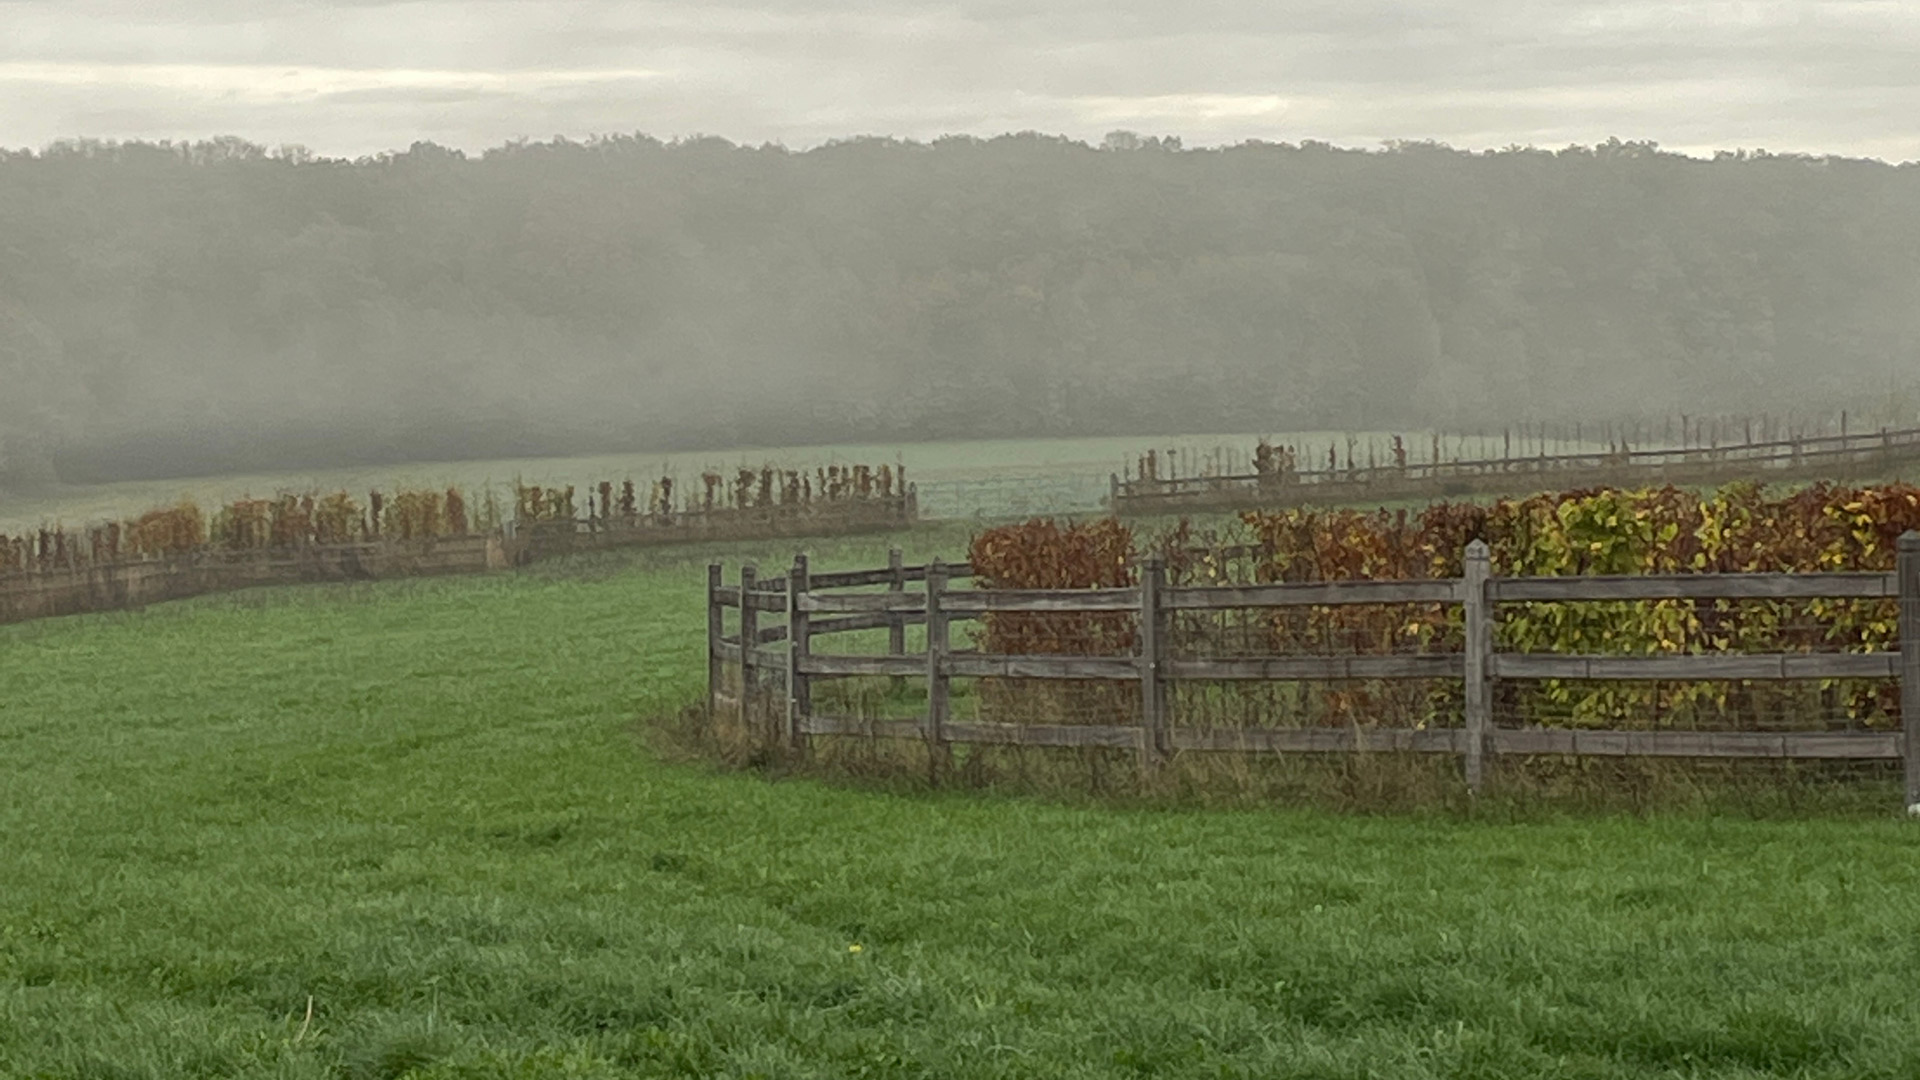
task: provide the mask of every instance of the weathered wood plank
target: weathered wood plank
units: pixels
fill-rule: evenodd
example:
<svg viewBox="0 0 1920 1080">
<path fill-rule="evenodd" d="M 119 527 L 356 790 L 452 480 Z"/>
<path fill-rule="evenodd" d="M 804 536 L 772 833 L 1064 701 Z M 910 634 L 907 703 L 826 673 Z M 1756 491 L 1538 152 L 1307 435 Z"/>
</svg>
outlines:
<svg viewBox="0 0 1920 1080">
<path fill-rule="evenodd" d="M 852 655 L 811 653 L 802 664 L 802 674 L 818 677 L 901 676 L 924 675 L 927 664 L 926 657 L 919 655 Z"/>
<path fill-rule="evenodd" d="M 812 632 L 815 638 L 830 634 L 882 629 L 891 627 L 893 619 L 898 619 L 904 624 L 924 621 L 924 614 L 903 615 L 895 613 L 868 613 L 841 617 L 816 619 L 812 624 Z"/>
<path fill-rule="evenodd" d="M 1895 732 L 1707 732 L 1532 729 L 1494 729 L 1487 734 L 1490 750 L 1501 754 L 1855 760 L 1890 760 L 1902 757 L 1905 737 Z M 1194 729 L 1175 726 L 1168 733 L 1171 748 L 1184 752 L 1295 753 L 1395 752 L 1461 754 L 1467 746 L 1467 733 L 1458 729 L 1421 730 L 1400 728 Z M 1129 725 L 1068 725 L 954 722 L 946 726 L 948 743 L 1136 749 L 1141 743 L 1144 729 Z M 925 733 L 919 722 L 816 716 L 808 721 L 808 733 L 916 739 Z"/>
<path fill-rule="evenodd" d="M 1110 589 L 1032 590 L 988 589 L 948 593 L 943 602 L 944 609 L 954 613 L 1008 612 L 1080 612 L 1136 611 L 1140 601 L 1138 588 Z"/>
<path fill-rule="evenodd" d="M 889 569 L 824 572 L 815 575 L 811 586 L 816 590 L 881 585 L 891 583 L 894 573 Z"/>
<path fill-rule="evenodd" d="M 1293 681 L 1359 679 L 1452 679 L 1463 677 L 1465 660 L 1461 654 L 1424 654 L 1393 656 L 1291 657 L 1255 657 L 1209 660 L 1171 660 L 1166 665 L 1169 676 L 1176 679 Z"/>
<path fill-rule="evenodd" d="M 742 603 L 740 611 L 740 650 L 736 658 L 739 672 L 738 717 L 742 730 L 752 731 L 752 702 L 757 691 L 756 660 L 758 636 L 758 609 L 752 605 Z M 744 597 L 754 592 L 758 580 L 756 564 L 744 563 L 740 571 L 739 595 Z"/>
<path fill-rule="evenodd" d="M 811 735 L 830 735 L 861 736 L 871 738 L 922 739 L 926 736 L 923 722 L 916 720 L 878 720 L 865 718 L 824 715 L 814 715 L 804 720 L 805 733 Z"/>
<path fill-rule="evenodd" d="M 811 714 L 811 690 L 809 677 L 806 673 L 811 647 L 810 616 L 800 603 L 810 592 L 810 561 L 806 554 L 797 554 L 789 574 L 788 606 L 789 644 L 787 663 L 787 724 L 789 745 L 796 751 L 804 751 L 807 745 L 804 721 Z"/>
<path fill-rule="evenodd" d="M 946 727 L 948 741 L 956 743 L 1068 747 L 1099 747 L 1133 749 L 1141 744 L 1144 729 L 1129 725 L 1069 725 L 950 722 Z"/>
<path fill-rule="evenodd" d="M 925 612 L 891 613 L 872 613 L 817 620 L 813 622 L 813 633 L 816 638 L 824 634 L 851 632 L 890 628 L 890 619 L 898 619 L 904 633 L 905 626 L 922 625 L 926 622 Z M 979 618 L 977 613 L 957 614 L 948 613 L 948 621 L 970 621 Z"/>
<path fill-rule="evenodd" d="M 947 595 L 948 578 L 944 567 L 937 562 L 930 564 L 925 580 L 924 604 L 927 615 L 925 669 L 928 703 L 924 733 L 929 755 L 929 781 L 936 786 L 949 771 L 948 733 L 946 729 L 950 718 L 950 682 L 947 669 L 950 656 L 950 629 L 944 606 Z"/>
<path fill-rule="evenodd" d="M 1880 680 L 1899 677 L 1900 653 L 1882 653 L 1788 654 L 1783 659 L 1783 676 L 1788 679 L 1856 678 Z"/>
<path fill-rule="evenodd" d="M 1466 746 L 1465 732 L 1452 729 L 1425 730 L 1369 727 L 1276 729 L 1272 728 L 1236 729 L 1230 728 L 1194 729 L 1175 726 L 1169 735 L 1175 750 L 1203 752 L 1324 753 L 1373 751 L 1459 754 Z"/>
<path fill-rule="evenodd" d="M 715 644 L 714 651 L 717 658 L 724 662 L 739 663 L 741 658 L 741 646 L 736 642 L 722 641 Z"/>
<path fill-rule="evenodd" d="M 1139 675 L 1135 658 L 1091 657 L 1048 655 L 1005 655 L 955 654 L 942 665 L 943 672 L 952 677 L 980 677 L 1136 681 Z"/>
<path fill-rule="evenodd" d="M 788 650 L 784 648 L 772 648 L 762 647 L 751 649 L 751 664 L 757 671 L 779 675 L 785 672 L 788 660 Z"/>
<path fill-rule="evenodd" d="M 740 590 L 738 586 L 728 586 L 722 585 L 715 588 L 713 592 L 713 602 L 720 607 L 727 607 L 738 608 L 740 604 Z"/>
<path fill-rule="evenodd" d="M 1899 595 L 1895 575 L 1879 573 L 1805 574 L 1728 574 L 1706 573 L 1673 575 L 1496 578 L 1491 586 L 1494 599 L 1501 602 L 1538 601 L 1613 601 L 1673 599 L 1875 599 Z"/>
<path fill-rule="evenodd" d="M 814 590 L 883 585 L 890 585 L 894 580 L 894 571 L 891 567 L 875 569 L 827 572 L 814 575 L 812 586 Z M 917 583 L 925 581 L 928 570 L 926 565 L 912 566 L 903 565 L 900 569 L 900 574 L 905 583 Z M 946 568 L 949 581 L 970 578 L 972 573 L 969 563 L 949 564 Z"/>
<path fill-rule="evenodd" d="M 1464 609 L 1465 650 L 1462 661 L 1464 723 L 1463 774 L 1469 792 L 1479 792 L 1484 778 L 1484 759 L 1488 746 L 1486 736 L 1491 727 L 1491 661 L 1493 656 L 1490 547 L 1482 540 L 1477 539 L 1469 544 L 1465 553 L 1462 586 Z"/>
<path fill-rule="evenodd" d="M 1288 583 L 1254 586 L 1185 587 L 1166 589 L 1165 603 L 1172 610 L 1220 610 L 1224 609 L 1404 603 L 1454 603 L 1459 599 L 1459 583 L 1453 579 L 1430 580 L 1362 580 L 1304 583 Z"/>
<path fill-rule="evenodd" d="M 784 614 L 788 610 L 785 589 L 778 592 L 757 589 L 744 595 L 746 606 L 758 611 Z"/>
<path fill-rule="evenodd" d="M 813 592 L 799 598 L 800 609 L 809 613 L 832 614 L 852 614 L 880 612 L 924 613 L 927 609 L 926 596 L 891 592 L 836 594 Z"/>
<path fill-rule="evenodd" d="M 708 695 L 708 710 L 710 714 L 715 710 L 716 695 L 720 694 L 723 675 L 723 659 L 721 651 L 725 643 L 724 626 L 724 608 L 719 599 L 719 594 L 723 589 L 723 565 L 718 562 L 711 562 L 708 567 L 707 590 Z"/>
<path fill-rule="evenodd" d="M 1637 657 L 1500 653 L 1494 656 L 1493 675 L 1501 679 L 1682 680 L 1776 680 L 1830 678 L 1894 678 L 1898 654 L 1729 654 Z"/>
<path fill-rule="evenodd" d="M 1900 538 L 1898 548 L 1898 576 L 1900 598 L 1900 657 L 1901 707 L 1907 752 L 1904 768 L 1904 800 L 1909 813 L 1920 813 L 1920 751 L 1920 532 L 1909 531 Z"/>
<path fill-rule="evenodd" d="M 1842 759 L 1868 760 L 1900 758 L 1904 737 L 1891 732 L 1801 732 L 1591 731 L 1548 729 L 1495 730 L 1488 738 L 1499 753 L 1598 756 Z"/>
<path fill-rule="evenodd" d="M 1169 651 L 1166 635 L 1168 617 L 1162 602 L 1167 576 L 1164 558 L 1157 553 L 1149 557 L 1141 570 L 1139 630 L 1140 647 L 1137 662 L 1141 684 L 1141 717 L 1145 732 L 1141 748 L 1142 771 L 1150 772 L 1157 768 L 1169 749 L 1166 737 L 1167 695 L 1165 672 Z"/>
<path fill-rule="evenodd" d="M 899 657 L 905 654 L 905 634 L 907 620 L 901 613 L 891 612 L 880 615 L 888 630 L 888 653 Z M 890 591 L 903 594 L 907 581 L 903 559 L 905 553 L 899 548 L 890 548 L 887 573 L 890 580 L 886 583 Z"/>
</svg>

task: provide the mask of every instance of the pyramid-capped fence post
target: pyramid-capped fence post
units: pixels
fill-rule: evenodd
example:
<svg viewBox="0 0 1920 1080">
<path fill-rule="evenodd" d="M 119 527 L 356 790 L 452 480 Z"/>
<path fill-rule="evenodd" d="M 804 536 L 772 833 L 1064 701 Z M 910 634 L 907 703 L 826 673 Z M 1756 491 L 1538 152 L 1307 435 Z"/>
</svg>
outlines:
<svg viewBox="0 0 1920 1080">
<path fill-rule="evenodd" d="M 1904 785 L 1905 805 L 1909 814 L 1920 815 L 1920 532 L 1908 531 L 1899 540 L 1897 571 L 1900 598 L 1899 659 L 1901 712 L 1904 735 Z"/>
<path fill-rule="evenodd" d="M 1491 720 L 1491 690 L 1489 674 L 1492 649 L 1492 621 L 1489 601 L 1490 549 L 1483 540 L 1475 540 L 1466 548 L 1462 589 L 1465 631 L 1464 680 L 1464 773 L 1468 791 L 1476 793 L 1481 789 L 1484 775 L 1484 760 Z"/>
</svg>

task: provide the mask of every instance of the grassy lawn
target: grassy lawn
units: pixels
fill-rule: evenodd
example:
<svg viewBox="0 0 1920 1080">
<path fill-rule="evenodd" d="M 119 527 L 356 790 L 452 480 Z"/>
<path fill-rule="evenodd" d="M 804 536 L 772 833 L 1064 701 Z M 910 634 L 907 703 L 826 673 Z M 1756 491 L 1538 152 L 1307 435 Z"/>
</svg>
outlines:
<svg viewBox="0 0 1920 1080">
<path fill-rule="evenodd" d="M 653 550 L 482 578 L 253 591 L 127 613 L 0 628 L 0 1077 L 1095 1076 L 1320 1077 L 1920 1076 L 1920 827 L 1896 820 L 1571 817 L 1518 824 L 1275 811 L 1127 809 L 964 794 L 902 795 L 714 772 L 660 761 L 643 746 L 635 720 L 679 708 L 701 693 L 704 554 Z M 862 566 L 884 557 L 885 539 L 817 545 L 816 567 Z M 963 536 L 914 537 L 909 557 L 963 555 Z"/>
</svg>

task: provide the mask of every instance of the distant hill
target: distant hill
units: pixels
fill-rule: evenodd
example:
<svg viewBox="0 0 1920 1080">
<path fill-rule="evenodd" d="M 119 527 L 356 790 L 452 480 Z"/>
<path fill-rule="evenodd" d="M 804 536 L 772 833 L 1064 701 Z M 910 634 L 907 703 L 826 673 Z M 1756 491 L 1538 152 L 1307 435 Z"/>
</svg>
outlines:
<svg viewBox="0 0 1920 1080">
<path fill-rule="evenodd" d="M 704 139 L 667 144 L 643 137 L 514 145 L 471 157 L 429 145 L 361 161 L 319 160 L 227 139 L 189 145 L 76 143 L 0 156 L 0 478 L 79 480 L 410 459 L 908 438 L 1477 424 L 1519 417 L 1600 416 L 1668 409 L 1781 409 L 1882 398 L 1920 378 L 1920 168 L 1865 161 L 1741 154 L 1700 161 L 1636 143 L 1481 154 L 1416 143 L 1368 153 L 1309 143 L 1194 150 L 1116 133 L 1103 147 L 1034 134 L 920 144 L 858 139 L 801 153 Z"/>
</svg>

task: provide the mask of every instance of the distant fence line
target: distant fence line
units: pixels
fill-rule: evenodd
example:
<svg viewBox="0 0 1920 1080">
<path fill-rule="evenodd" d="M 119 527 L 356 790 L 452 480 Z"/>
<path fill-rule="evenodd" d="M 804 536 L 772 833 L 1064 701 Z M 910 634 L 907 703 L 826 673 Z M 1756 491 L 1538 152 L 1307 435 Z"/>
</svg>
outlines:
<svg viewBox="0 0 1920 1080">
<path fill-rule="evenodd" d="M 721 564 L 710 564 L 707 603 L 710 717 L 737 719 L 743 729 L 800 752 L 817 736 L 922 740 L 936 763 L 955 744 L 1117 748 L 1137 750 L 1142 769 L 1152 771 L 1173 754 L 1197 752 L 1342 753 L 1381 750 L 1456 755 L 1469 790 L 1481 789 L 1490 755 L 1904 760 L 1906 806 L 1920 811 L 1920 585 L 1920 532 L 1903 535 L 1894 573 L 1719 574 L 1565 577 L 1495 577 L 1483 541 L 1467 548 L 1464 577 L 1432 580 L 1362 580 L 1231 586 L 1169 587 L 1158 555 L 1145 562 L 1138 587 L 1060 590 L 956 589 L 972 572 L 966 565 L 906 566 L 896 550 L 887 569 L 814 573 L 804 555 L 783 575 L 761 580 L 752 565 L 742 567 L 737 585 L 724 584 Z M 1496 652 L 1493 629 L 1501 604 L 1679 600 L 1891 600 L 1899 601 L 1899 652 L 1733 653 L 1638 656 Z M 1598 730 L 1495 726 L 1491 704 L 1498 680 L 1868 680 L 1898 683 L 1901 731 Z M 1173 612 L 1288 609 L 1385 604 L 1439 604 L 1462 608 L 1466 646 L 1458 651 L 1404 655 L 1172 657 L 1168 621 Z M 1464 696 L 1462 727 L 1194 727 L 1168 708 L 1169 688 L 1183 680 L 1281 682 L 1353 680 L 1456 680 Z M 1012 722 L 960 722 L 950 716 L 950 684 L 955 677 L 1015 682 L 1068 680 L 1128 687 L 1138 723 L 1061 724 L 1055 716 Z M 952 647 L 951 624 L 997 613 L 1107 613 L 1137 618 L 1137 647 L 1128 655 L 990 655 Z M 837 715 L 813 708 L 816 682 L 875 676 L 920 681 L 926 688 L 926 707 L 916 720 Z M 828 653 L 817 646 L 831 634 L 888 629 L 886 654 Z M 905 651 L 907 625 L 926 626 L 925 651 Z M 735 632 L 727 633 L 727 613 L 738 612 Z M 767 699 L 765 683 L 785 688 Z M 844 592 L 876 585 L 886 591 Z"/>
<path fill-rule="evenodd" d="M 515 562 L 533 561 L 562 554 L 618 547 L 716 540 L 743 540 L 844 535 L 911 527 L 920 519 L 917 493 L 911 486 L 904 494 L 832 501 L 690 510 L 630 517 L 596 515 L 512 524 L 504 532 Z"/>
<path fill-rule="evenodd" d="M 506 525 L 495 531 L 419 539 L 377 538 L 352 543 L 233 549 L 210 543 L 185 551 L 95 559 L 84 545 L 64 538 L 55 558 L 36 559 L 32 569 L 0 573 L 0 625 L 48 617 L 120 609 L 255 586 L 486 572 L 569 554 L 623 547 L 721 540 L 779 539 L 888 531 L 910 527 L 917 519 L 917 502 L 910 487 L 905 494 L 788 505 L 694 509 L 626 517 L 595 515 Z"/>
<path fill-rule="evenodd" d="M 48 567 L 0 575 L 0 624 L 67 615 L 138 607 L 153 603 L 255 586 L 476 572 L 507 567 L 512 561 L 499 536 L 474 535 L 415 541 L 388 541 L 316 546 L 293 550 L 228 551 L 214 548 L 165 555 Z"/>
<path fill-rule="evenodd" d="M 1302 469 L 1283 455 L 1266 456 L 1261 470 L 1242 474 L 1162 478 L 1143 468 L 1141 476 L 1110 476 L 1110 504 L 1117 514 L 1137 515 L 1248 508 L 1339 504 L 1360 500 L 1389 501 L 1522 493 L 1522 489 L 1716 484 L 1739 479 L 1774 481 L 1857 475 L 1920 463 L 1920 427 L 1861 433 L 1677 448 L 1632 450 L 1624 446 L 1587 452 L 1506 456 L 1476 460 L 1399 460 L 1391 463 Z"/>
</svg>

